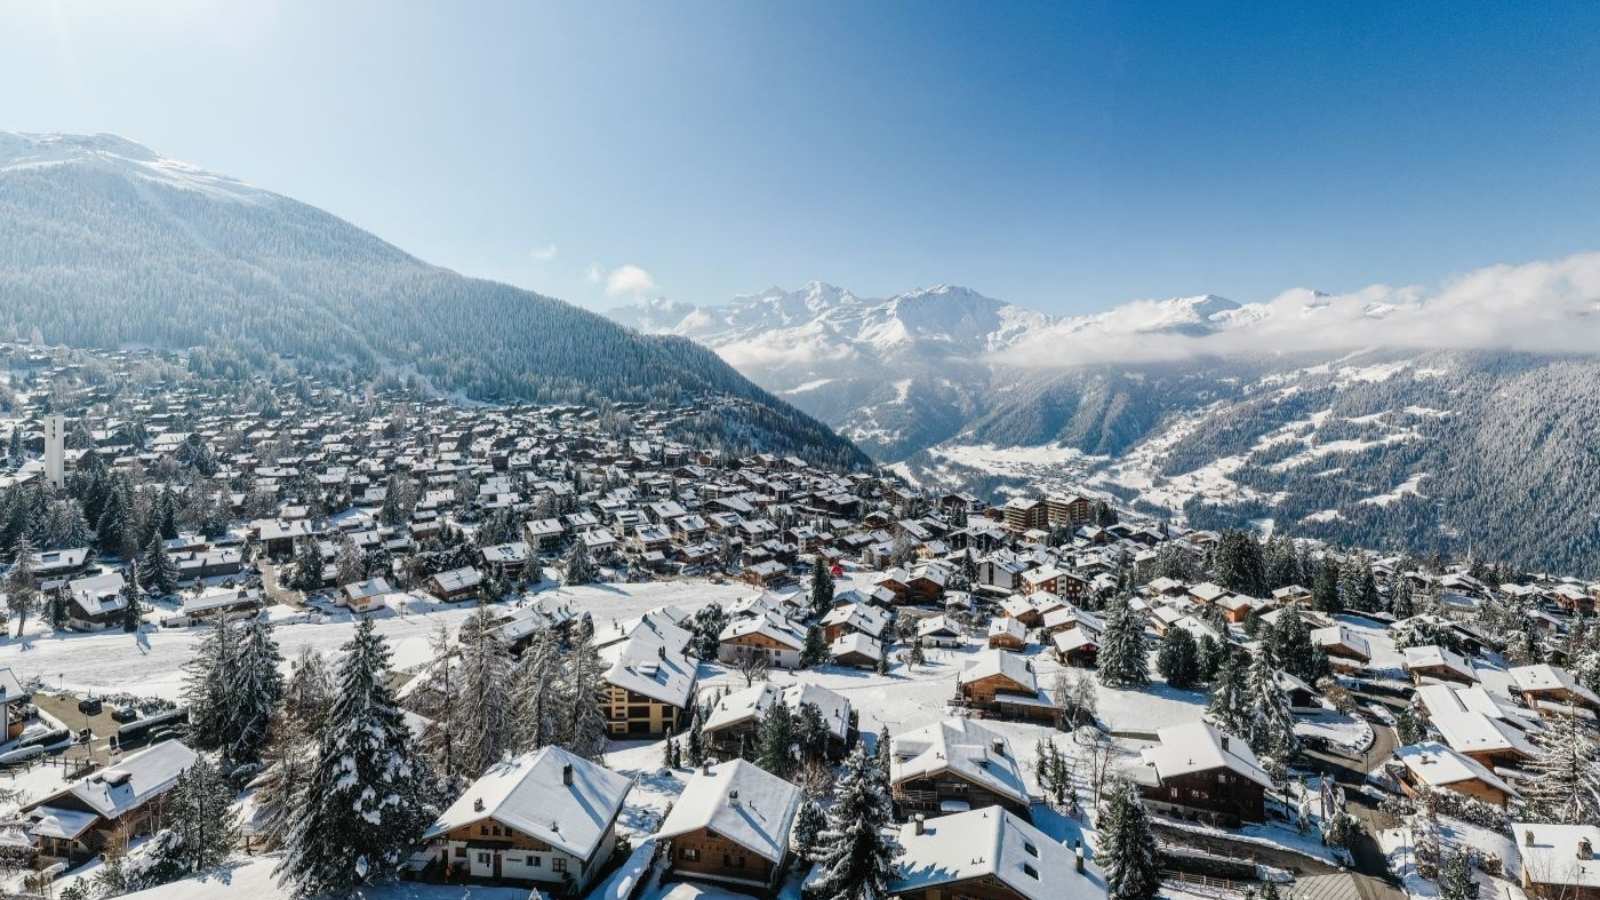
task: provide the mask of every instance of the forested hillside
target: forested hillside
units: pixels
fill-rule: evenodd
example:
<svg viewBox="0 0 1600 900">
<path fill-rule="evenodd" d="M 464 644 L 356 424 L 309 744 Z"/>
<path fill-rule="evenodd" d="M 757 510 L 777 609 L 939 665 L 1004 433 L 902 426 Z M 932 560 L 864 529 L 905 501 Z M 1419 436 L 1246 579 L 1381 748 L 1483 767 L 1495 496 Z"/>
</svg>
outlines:
<svg viewBox="0 0 1600 900">
<path fill-rule="evenodd" d="M 291 367 L 356 384 L 382 376 L 415 377 L 441 391 L 476 400 L 558 402 L 647 401 L 680 402 L 713 394 L 742 400 L 706 418 L 731 449 L 795 453 L 836 465 L 861 465 L 866 458 L 829 429 L 753 385 L 712 353 L 681 337 L 645 337 L 561 301 L 428 265 L 342 220 L 302 203 L 159 157 L 137 144 L 110 137 L 0 135 L 0 325 L 39 329 L 47 341 L 80 346 L 194 348 L 196 363 L 210 374 Z"/>
</svg>

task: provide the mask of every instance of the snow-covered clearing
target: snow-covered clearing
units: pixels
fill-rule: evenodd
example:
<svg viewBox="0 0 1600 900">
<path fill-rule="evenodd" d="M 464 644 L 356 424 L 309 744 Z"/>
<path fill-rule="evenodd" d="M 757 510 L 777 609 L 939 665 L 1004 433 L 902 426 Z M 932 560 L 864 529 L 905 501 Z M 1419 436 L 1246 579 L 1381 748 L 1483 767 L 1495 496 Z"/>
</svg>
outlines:
<svg viewBox="0 0 1600 900">
<path fill-rule="evenodd" d="M 1384 507 L 1399 501 L 1408 495 L 1421 497 L 1420 484 L 1423 478 L 1427 477 L 1427 473 L 1420 473 L 1409 478 L 1389 492 L 1364 498 L 1358 502 L 1363 505 L 1373 505 Z"/>
<path fill-rule="evenodd" d="M 41 678 L 46 685 L 84 691 L 127 692 L 176 700 L 181 696 L 184 664 L 193 657 L 205 628 L 148 628 L 134 635 L 117 630 L 88 633 L 50 633 L 42 623 L 30 622 L 26 637 L 0 643 L 0 666 L 11 666 L 21 679 Z M 606 584 L 546 590 L 533 596 L 545 601 L 552 597 L 592 613 L 597 632 L 604 633 L 615 621 L 632 619 L 657 606 L 676 605 L 691 611 L 712 601 L 730 602 L 750 593 L 750 586 L 740 583 L 717 585 L 699 579 L 631 584 Z M 430 636 L 442 621 L 453 633 L 473 611 L 472 604 L 445 604 L 414 596 L 406 604 L 374 614 L 378 631 L 390 642 L 393 667 L 405 670 L 426 662 Z M 305 612 L 279 606 L 268 610 L 276 623 L 275 635 L 285 660 L 293 660 L 305 645 L 334 658 L 353 632 L 355 620 L 349 613 L 337 613 L 320 622 L 311 621 Z"/>
</svg>

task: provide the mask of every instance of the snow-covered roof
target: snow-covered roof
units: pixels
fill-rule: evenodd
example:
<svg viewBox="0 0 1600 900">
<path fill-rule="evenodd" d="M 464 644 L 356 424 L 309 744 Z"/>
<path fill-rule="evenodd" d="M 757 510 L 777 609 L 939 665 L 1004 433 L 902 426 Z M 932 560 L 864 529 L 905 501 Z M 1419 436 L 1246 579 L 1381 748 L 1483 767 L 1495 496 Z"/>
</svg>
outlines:
<svg viewBox="0 0 1600 900">
<path fill-rule="evenodd" d="M 1471 681 L 1477 680 L 1471 663 L 1463 656 L 1439 645 L 1404 648 L 1404 666 L 1408 671 L 1423 668 L 1444 668 Z"/>
<path fill-rule="evenodd" d="M 1333 625 L 1312 630 L 1310 636 L 1313 643 L 1321 648 L 1340 647 L 1348 650 L 1370 661 L 1371 654 L 1370 647 L 1366 639 L 1354 631 L 1342 625 Z"/>
<path fill-rule="evenodd" d="M 1164 780 L 1192 773 L 1226 768 L 1270 790 L 1274 785 L 1245 740 L 1219 731 L 1208 723 L 1196 721 L 1159 729 L 1157 733 L 1160 745 L 1142 751 L 1144 757 L 1155 769 L 1159 777 Z"/>
<path fill-rule="evenodd" d="M 1429 720 L 1448 746 L 1460 753 L 1487 752 L 1514 750 L 1530 758 L 1536 758 L 1541 754 L 1517 728 L 1477 711 L 1467 710 L 1454 711 L 1446 709 L 1436 711 L 1430 710 Z"/>
<path fill-rule="evenodd" d="M 817 708 L 832 735 L 842 741 L 848 735 L 851 704 L 844 696 L 826 688 L 811 683 L 798 683 L 782 686 L 767 681 L 740 691 L 726 695 L 715 705 L 703 724 L 703 732 L 710 733 L 760 717 L 776 702 L 780 701 L 793 712 L 798 713 L 802 704 L 810 704 Z"/>
<path fill-rule="evenodd" d="M 70 795 L 105 819 L 116 819 L 169 789 L 196 758 L 196 753 L 180 741 L 173 740 L 161 743 L 126 757 L 115 765 L 85 777 L 30 808 L 50 806 L 52 800 Z"/>
<path fill-rule="evenodd" d="M 957 676 L 958 684 L 972 683 L 997 674 L 1002 675 L 1030 691 L 1037 692 L 1038 688 L 1036 675 L 1028 661 L 1018 654 L 998 649 L 987 649 L 974 655 Z"/>
<path fill-rule="evenodd" d="M 768 611 L 756 617 L 735 619 L 726 626 L 719 635 L 719 642 L 754 634 L 759 634 L 795 650 L 804 649 L 804 634 L 796 625 L 777 613 Z"/>
<path fill-rule="evenodd" d="M 804 796 L 798 787 L 743 760 L 732 760 L 698 771 L 690 780 L 657 833 L 657 839 L 669 839 L 706 828 L 774 863 L 780 863 L 786 855 L 792 823 Z"/>
<path fill-rule="evenodd" d="M 1547 664 L 1513 667 L 1508 673 L 1519 690 L 1530 692 L 1565 690 L 1589 705 L 1600 707 L 1600 697 L 1573 678 L 1567 670 Z"/>
<path fill-rule="evenodd" d="M 612 662 L 603 678 L 612 685 L 681 709 L 689 705 L 696 680 L 698 664 L 687 656 L 686 649 L 690 635 L 665 615 L 647 613 L 632 630 L 627 640 L 615 648 L 608 648 L 606 654 Z"/>
<path fill-rule="evenodd" d="M 828 649 L 831 656 L 840 657 L 855 654 L 863 655 L 875 660 L 882 659 L 884 655 L 884 648 L 881 642 L 861 632 L 851 632 L 842 635 L 830 644 Z"/>
<path fill-rule="evenodd" d="M 1395 751 L 1395 757 L 1400 761 L 1419 779 L 1432 787 L 1443 787 L 1464 781 L 1477 780 L 1511 795 L 1518 795 L 1513 789 L 1492 772 L 1477 762 L 1436 741 L 1429 741 L 1403 747 Z"/>
<path fill-rule="evenodd" d="M 1510 829 L 1522 860 L 1522 871 L 1529 881 L 1535 884 L 1574 886 L 1593 888 L 1600 887 L 1600 859 L 1594 856 L 1595 848 L 1600 847 L 1600 826 L 1513 822 Z"/>
<path fill-rule="evenodd" d="M 895 783 L 932 774 L 949 771 L 996 794 L 1027 805 L 1029 798 L 1019 764 L 1005 736 L 967 718 L 951 718 L 891 738 L 891 781 Z"/>
<path fill-rule="evenodd" d="M 47 837 L 68 840 L 76 839 L 91 827 L 101 817 L 91 812 L 48 806 L 44 806 L 33 810 L 29 817 L 33 823 L 28 829 L 28 833 L 37 837 Z"/>
<path fill-rule="evenodd" d="M 902 825 L 898 838 L 904 853 L 898 863 L 898 876 L 889 883 L 890 894 L 909 894 L 944 885 L 992 877 L 1029 900 L 1091 900 L 1107 896 L 1104 881 L 1092 868 L 1077 872 L 1075 852 L 1011 813 L 995 806 L 926 820 L 919 835 L 915 821 Z"/>
<path fill-rule="evenodd" d="M 601 841 L 634 784 L 631 779 L 557 747 L 550 746 L 494 766 L 470 786 L 423 834 L 424 841 L 483 819 L 491 819 L 529 837 L 536 838 L 580 859 L 587 859 Z"/>
</svg>

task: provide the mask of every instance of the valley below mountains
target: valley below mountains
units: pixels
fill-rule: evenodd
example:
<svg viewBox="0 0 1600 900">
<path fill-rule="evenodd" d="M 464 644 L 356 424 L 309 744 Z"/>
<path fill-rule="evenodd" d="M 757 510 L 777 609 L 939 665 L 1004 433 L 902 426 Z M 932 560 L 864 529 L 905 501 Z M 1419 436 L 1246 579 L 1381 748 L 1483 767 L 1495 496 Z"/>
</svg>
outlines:
<svg viewBox="0 0 1600 900">
<path fill-rule="evenodd" d="M 1241 526 L 1426 555 L 1492 548 L 1496 558 L 1534 569 L 1600 572 L 1600 361 L 1581 353 L 1415 346 L 1300 347 L 1269 353 L 1283 329 L 1360 326 L 1363 338 L 1408 328 L 1423 311 L 1392 303 L 1295 291 L 1268 304 L 1244 305 L 1211 295 L 1133 303 L 1093 316 L 1057 318 L 947 285 L 875 300 L 816 281 L 796 291 L 773 289 L 710 308 L 656 299 L 613 311 L 613 318 L 647 333 L 682 335 L 706 344 L 753 381 L 829 425 L 915 484 L 932 489 L 972 491 L 994 501 L 1015 493 L 1080 490 L 1111 496 L 1147 515 L 1203 527 Z"/>
</svg>

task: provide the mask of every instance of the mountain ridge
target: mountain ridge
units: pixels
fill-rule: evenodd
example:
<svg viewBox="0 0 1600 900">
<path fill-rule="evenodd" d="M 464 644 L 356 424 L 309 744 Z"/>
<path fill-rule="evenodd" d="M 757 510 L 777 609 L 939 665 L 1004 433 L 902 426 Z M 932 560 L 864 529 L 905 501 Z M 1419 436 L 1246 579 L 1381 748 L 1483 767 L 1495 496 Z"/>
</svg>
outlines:
<svg viewBox="0 0 1600 900">
<path fill-rule="evenodd" d="M 353 384 L 405 371 L 440 390 L 476 400 L 601 403 L 627 401 L 681 403 L 707 396 L 726 400 L 703 413 L 705 433 L 716 432 L 729 451 L 772 450 L 845 466 L 865 466 L 866 458 L 834 432 L 758 387 L 707 349 L 681 337 L 641 335 L 555 298 L 433 266 L 364 230 L 300 201 L 180 162 L 115 135 L 0 135 L 0 295 L 8 300 L 1 315 L 15 327 L 38 327 L 54 342 L 111 348 L 133 343 L 169 349 L 198 348 L 193 363 L 220 371 L 305 370 Z"/>
</svg>

